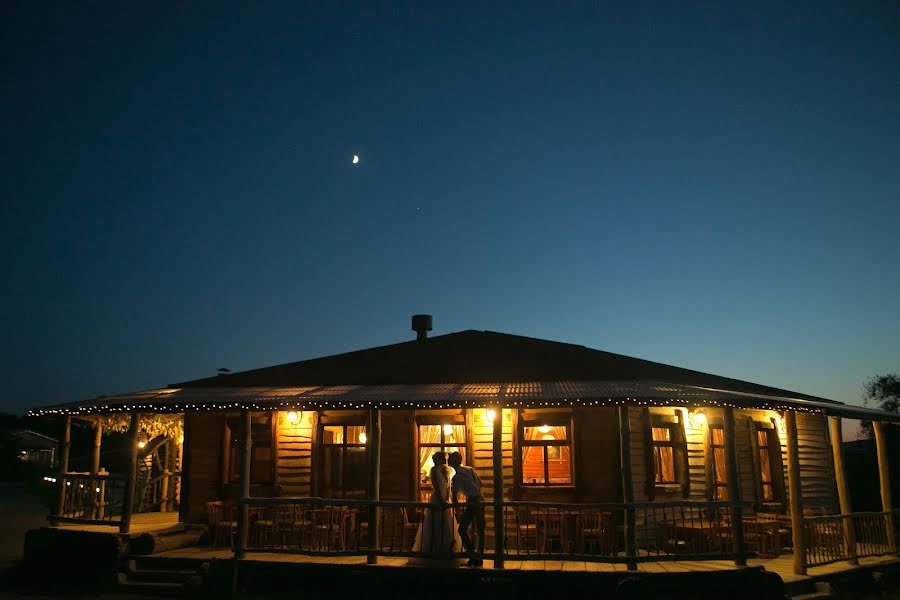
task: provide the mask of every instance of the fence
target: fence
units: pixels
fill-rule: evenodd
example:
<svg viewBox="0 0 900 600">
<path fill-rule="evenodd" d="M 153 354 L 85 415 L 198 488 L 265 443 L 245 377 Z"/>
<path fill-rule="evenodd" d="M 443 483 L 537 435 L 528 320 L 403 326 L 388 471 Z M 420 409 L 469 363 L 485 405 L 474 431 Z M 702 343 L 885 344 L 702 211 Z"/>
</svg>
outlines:
<svg viewBox="0 0 900 600">
<path fill-rule="evenodd" d="M 504 502 L 502 507 L 503 557 L 513 560 L 576 560 L 602 562 L 619 562 L 649 560 L 721 559 L 734 557 L 731 523 L 733 508 L 729 502 L 700 502 L 589 504 Z M 449 505 L 444 509 L 436 509 L 427 503 L 282 497 L 278 498 L 249 498 L 239 501 L 248 509 L 248 536 L 245 551 L 340 555 L 424 556 L 431 550 L 447 551 L 451 549 L 423 547 L 416 544 L 426 519 L 431 520 L 432 540 L 453 540 L 455 527 L 466 505 Z M 485 556 L 496 559 L 494 505 L 487 502 L 484 506 L 486 519 Z M 625 550 L 625 521 L 626 507 L 635 512 L 634 538 L 636 543 L 630 555 Z M 371 538 L 370 509 L 374 503 L 378 542 L 373 544 Z M 457 548 L 453 556 L 464 556 L 461 548 Z"/>
<path fill-rule="evenodd" d="M 52 517 L 52 521 L 89 524 L 117 524 L 121 518 L 124 501 L 126 482 L 124 476 L 105 473 L 94 475 L 86 473 L 63 473 L 59 477 L 61 499 L 59 512 Z"/>
<path fill-rule="evenodd" d="M 805 562 L 807 567 L 819 566 L 843 560 L 888 554 L 897 551 L 892 530 L 895 526 L 895 511 L 890 512 L 862 512 L 849 515 L 837 515 L 804 517 L 804 526 L 807 537 L 807 550 Z M 848 541 L 851 524 L 855 535 L 855 546 Z"/>
</svg>

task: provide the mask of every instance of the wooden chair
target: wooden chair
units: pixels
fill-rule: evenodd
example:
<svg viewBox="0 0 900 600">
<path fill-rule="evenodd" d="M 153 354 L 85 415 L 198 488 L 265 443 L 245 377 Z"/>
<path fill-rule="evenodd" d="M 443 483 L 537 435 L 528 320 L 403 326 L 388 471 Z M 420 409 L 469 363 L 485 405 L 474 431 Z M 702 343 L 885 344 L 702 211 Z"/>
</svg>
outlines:
<svg viewBox="0 0 900 600">
<path fill-rule="evenodd" d="M 327 507 L 313 511 L 312 548 L 318 551 L 326 551 L 343 550 L 345 546 L 346 521 L 349 516 L 349 512 L 339 507 Z"/>
<path fill-rule="evenodd" d="M 616 556 L 615 545 L 615 532 L 612 522 L 612 514 L 593 511 L 579 514 L 576 518 L 576 547 L 579 554 L 600 554 Z"/>
<path fill-rule="evenodd" d="M 541 553 L 546 554 L 553 552 L 555 545 L 558 545 L 560 553 L 566 550 L 564 542 L 564 530 L 563 515 L 553 511 L 544 513 L 538 513 L 535 517 L 537 528 L 537 545 Z"/>
<path fill-rule="evenodd" d="M 422 521 L 410 519 L 406 506 L 400 508 L 402 522 L 401 543 L 400 547 L 401 551 L 411 550 L 413 544 L 419 528 Z"/>
<path fill-rule="evenodd" d="M 791 518 L 787 515 L 782 515 L 777 513 L 757 512 L 756 516 L 757 520 L 763 523 L 774 523 L 770 526 L 777 530 L 779 548 L 778 549 L 779 555 L 783 549 L 792 547 L 791 530 L 789 524 Z"/>
<path fill-rule="evenodd" d="M 517 552 L 528 554 L 532 552 L 536 552 L 538 548 L 537 537 L 537 525 L 533 516 L 527 508 L 519 508 L 516 513 L 517 537 Z"/>
<path fill-rule="evenodd" d="M 673 523 L 668 521 L 656 521 L 656 531 L 657 547 L 660 551 L 670 554 L 686 553 L 688 547 L 688 542 L 679 535 L 677 526 Z"/>
<path fill-rule="evenodd" d="M 226 505 L 223 501 L 211 501 L 206 503 L 208 526 L 208 530 L 211 548 L 222 547 L 224 542 L 224 547 L 232 548 L 235 534 L 237 529 L 237 523 L 235 519 L 230 505 Z"/>
</svg>

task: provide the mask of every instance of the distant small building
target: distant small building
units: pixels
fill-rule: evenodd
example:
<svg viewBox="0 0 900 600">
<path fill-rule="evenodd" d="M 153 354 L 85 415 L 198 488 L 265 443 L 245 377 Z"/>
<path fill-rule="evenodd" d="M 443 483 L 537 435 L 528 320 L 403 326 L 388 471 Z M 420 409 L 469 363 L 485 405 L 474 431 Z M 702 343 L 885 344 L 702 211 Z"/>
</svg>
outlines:
<svg viewBox="0 0 900 600">
<path fill-rule="evenodd" d="M 34 465 L 41 470 L 50 471 L 56 469 L 59 444 L 59 440 L 31 430 L 22 430 L 13 433 L 12 437 L 18 449 L 20 460 Z"/>
</svg>

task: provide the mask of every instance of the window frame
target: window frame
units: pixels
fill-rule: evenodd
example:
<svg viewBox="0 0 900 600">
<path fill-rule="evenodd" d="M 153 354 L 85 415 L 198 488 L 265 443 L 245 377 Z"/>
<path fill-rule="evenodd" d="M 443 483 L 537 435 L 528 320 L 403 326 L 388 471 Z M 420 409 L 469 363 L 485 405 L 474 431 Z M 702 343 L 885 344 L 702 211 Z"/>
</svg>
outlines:
<svg viewBox="0 0 900 600">
<path fill-rule="evenodd" d="M 720 422 L 710 422 L 708 425 L 708 463 L 710 467 L 709 488 L 709 499 L 715 501 L 729 501 L 729 483 L 727 477 L 727 462 L 725 466 L 725 478 L 722 482 L 717 480 L 716 457 L 716 449 L 722 449 L 722 460 L 727 461 L 726 455 L 725 457 L 726 449 L 724 423 Z M 722 444 L 716 444 L 713 432 L 715 430 L 721 430 L 722 434 Z M 719 492 L 720 488 L 724 490 L 724 497 L 720 497 Z"/>
<path fill-rule="evenodd" d="M 647 474 L 646 489 L 648 497 L 652 500 L 659 494 L 670 496 L 679 492 L 683 498 L 689 497 L 690 489 L 690 481 L 687 446 L 687 439 L 684 423 L 684 413 L 680 410 L 674 410 L 672 414 L 654 413 L 648 409 L 644 409 L 643 416 L 646 440 L 645 445 L 646 451 L 645 455 Z M 675 476 L 675 481 L 669 482 L 657 482 L 656 462 L 657 450 L 662 447 L 672 447 L 673 472 Z M 653 436 L 653 428 L 664 428 L 670 430 L 669 440 L 655 440 Z"/>
<path fill-rule="evenodd" d="M 785 500 L 783 476 L 784 471 L 780 437 L 774 423 L 770 421 L 753 421 L 753 435 L 753 449 L 756 455 L 754 462 L 756 466 L 755 481 L 757 488 L 757 500 L 759 504 L 783 504 Z M 768 453 L 768 459 L 770 482 L 763 481 L 761 454 L 764 451 Z M 765 499 L 765 488 L 768 483 L 772 491 L 772 499 Z M 764 446 L 759 443 L 759 432 L 765 432 L 766 442 Z"/>
<path fill-rule="evenodd" d="M 575 485 L 575 461 L 574 421 L 572 412 L 549 411 L 544 413 L 538 410 L 529 410 L 526 418 L 521 408 L 516 421 L 516 458 L 514 462 L 516 467 L 514 474 L 516 488 L 527 490 L 552 489 L 573 489 Z M 524 450 L 529 447 L 542 448 L 542 455 L 544 467 L 544 483 L 532 483 L 524 481 Z M 560 457 L 565 446 L 569 452 L 569 481 L 561 483 L 549 483 L 550 476 L 550 461 L 563 459 L 548 459 L 548 450 L 550 446 L 560 448 Z M 541 427 L 539 426 L 565 427 L 566 438 L 560 440 L 525 440 L 525 427 Z"/>
<path fill-rule="evenodd" d="M 348 443 L 347 427 L 361 427 L 368 437 L 368 419 L 367 415 L 330 416 L 319 413 L 316 426 L 316 449 L 317 459 L 316 464 L 318 473 L 317 488 L 320 494 L 325 487 L 325 448 L 340 447 L 341 470 L 340 493 L 338 498 L 343 499 L 347 498 L 348 481 L 346 468 L 348 448 L 363 448 L 365 454 L 366 474 L 368 470 L 370 441 L 367 437 L 366 443 Z M 325 427 L 342 427 L 342 442 L 338 444 L 334 443 L 325 443 L 324 438 Z M 368 491 L 368 476 L 362 489 Z"/>
<path fill-rule="evenodd" d="M 432 487 L 430 483 L 423 483 L 420 478 L 419 464 L 421 453 L 421 448 L 433 448 L 437 451 L 446 451 L 447 444 L 445 438 L 445 434 L 442 426 L 440 433 L 441 438 L 439 443 L 421 443 L 420 430 L 421 426 L 450 424 L 456 426 L 462 426 L 465 438 L 462 443 L 453 444 L 452 447 L 464 447 L 463 465 L 471 465 L 472 455 L 470 440 L 470 424 L 465 414 L 461 412 L 457 414 L 415 414 L 413 419 L 414 427 L 414 450 L 413 454 L 414 468 L 414 484 L 413 488 L 418 494 L 418 501 L 426 501 Z"/>
</svg>

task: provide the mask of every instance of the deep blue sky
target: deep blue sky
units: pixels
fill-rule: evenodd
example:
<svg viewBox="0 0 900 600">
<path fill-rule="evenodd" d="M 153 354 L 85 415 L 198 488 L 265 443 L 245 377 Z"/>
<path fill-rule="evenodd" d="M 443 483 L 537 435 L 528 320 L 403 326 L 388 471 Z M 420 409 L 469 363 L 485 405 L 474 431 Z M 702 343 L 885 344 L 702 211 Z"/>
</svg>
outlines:
<svg viewBox="0 0 900 600">
<path fill-rule="evenodd" d="M 10 410 L 151 387 L 213 374 L 219 366 L 239 370 L 412 339 L 409 316 L 420 311 L 434 314 L 436 335 L 473 327 L 569 342 L 856 403 L 866 377 L 900 370 L 900 6 L 895 2 L 618 3 L 579 7 L 573 3 L 396 3 L 389 9 L 343 2 L 301 3 L 47 3 L 5 3 L 2 9 L 2 328 L 3 409 Z"/>
</svg>

